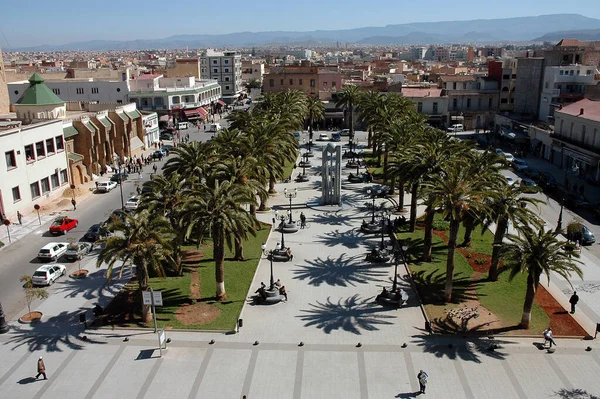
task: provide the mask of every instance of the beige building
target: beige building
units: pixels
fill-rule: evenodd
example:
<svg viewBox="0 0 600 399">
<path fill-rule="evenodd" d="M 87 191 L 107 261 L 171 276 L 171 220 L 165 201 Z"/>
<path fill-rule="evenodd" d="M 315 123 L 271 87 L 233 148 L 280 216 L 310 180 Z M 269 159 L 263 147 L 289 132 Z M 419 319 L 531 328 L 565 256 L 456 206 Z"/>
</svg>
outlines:
<svg viewBox="0 0 600 399">
<path fill-rule="evenodd" d="M 0 114 L 8 114 L 10 106 L 10 101 L 8 93 L 8 89 L 5 71 L 2 55 L 2 50 L 0 47 Z"/>
<path fill-rule="evenodd" d="M 168 77 L 194 77 L 198 79 L 201 79 L 200 62 L 199 58 L 183 58 L 181 59 L 176 59 L 175 62 L 174 68 L 167 70 Z"/>
</svg>

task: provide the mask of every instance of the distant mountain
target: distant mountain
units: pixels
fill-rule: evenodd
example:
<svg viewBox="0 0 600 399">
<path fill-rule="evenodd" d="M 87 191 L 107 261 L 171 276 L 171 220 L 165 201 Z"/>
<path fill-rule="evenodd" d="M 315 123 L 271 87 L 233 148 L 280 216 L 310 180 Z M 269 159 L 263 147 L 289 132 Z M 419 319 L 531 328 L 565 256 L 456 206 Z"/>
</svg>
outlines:
<svg viewBox="0 0 600 399">
<path fill-rule="evenodd" d="M 582 41 L 596 41 L 600 40 L 600 29 L 588 29 L 584 30 L 575 30 L 565 31 L 551 32 L 544 35 L 536 38 L 531 41 L 545 41 L 556 42 L 566 38 L 570 39 L 574 39 Z"/>
<path fill-rule="evenodd" d="M 23 51 L 112 50 L 137 50 L 161 48 L 175 48 L 238 47 L 258 46 L 276 43 L 280 45 L 311 42 L 330 43 L 340 42 L 345 43 L 380 44 L 421 44 L 477 42 L 488 41 L 530 41 L 534 37 L 539 37 L 551 33 L 578 30 L 600 30 L 600 20 L 576 14 L 556 14 L 538 16 L 498 19 L 483 19 L 466 21 L 425 22 L 339 30 L 319 30 L 308 32 L 280 31 L 264 32 L 243 32 L 215 35 L 201 34 L 172 36 L 167 38 L 124 41 L 108 41 L 98 40 L 57 45 L 50 45 L 4 50 Z"/>
</svg>

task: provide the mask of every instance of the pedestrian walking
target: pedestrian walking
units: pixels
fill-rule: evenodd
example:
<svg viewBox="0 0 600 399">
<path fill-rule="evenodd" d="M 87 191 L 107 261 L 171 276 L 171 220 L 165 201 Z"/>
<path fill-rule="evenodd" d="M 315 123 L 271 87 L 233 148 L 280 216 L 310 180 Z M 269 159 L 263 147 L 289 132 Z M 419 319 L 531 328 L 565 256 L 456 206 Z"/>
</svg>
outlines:
<svg viewBox="0 0 600 399">
<path fill-rule="evenodd" d="M 17 216 L 19 224 L 22 225 L 22 215 L 18 210 L 17 212 Z"/>
<path fill-rule="evenodd" d="M 73 206 L 73 210 L 76 210 L 76 202 L 75 198 L 72 198 L 71 202 Z"/>
<path fill-rule="evenodd" d="M 426 384 L 427 384 L 428 374 L 422 370 L 421 369 L 417 376 L 418 382 L 419 380 L 420 393 L 425 394 Z"/>
<path fill-rule="evenodd" d="M 569 301 L 571 305 L 571 312 L 569 313 L 574 314 L 575 312 L 576 306 L 577 302 L 578 304 L 579 298 L 575 290 L 573 294 L 570 298 Z"/>
<path fill-rule="evenodd" d="M 545 338 L 545 343 L 548 342 L 549 342 L 549 349 L 552 348 L 553 344 L 554 346 L 558 346 L 557 345 L 553 339 L 552 330 L 549 326 L 548 329 L 543 332 L 544 340 Z"/>
<path fill-rule="evenodd" d="M 45 365 L 43 359 L 44 358 L 40 356 L 37 362 L 37 369 L 38 373 L 35 378 L 37 379 L 42 375 L 44 376 L 44 380 L 47 380 L 46 370 Z"/>
<path fill-rule="evenodd" d="M 300 217 L 301 225 L 301 229 L 304 229 L 306 226 L 306 217 L 303 212 L 301 212 Z"/>
<path fill-rule="evenodd" d="M 153 166 L 153 170 L 155 174 L 157 171 L 157 167 L 155 163 Z"/>
</svg>

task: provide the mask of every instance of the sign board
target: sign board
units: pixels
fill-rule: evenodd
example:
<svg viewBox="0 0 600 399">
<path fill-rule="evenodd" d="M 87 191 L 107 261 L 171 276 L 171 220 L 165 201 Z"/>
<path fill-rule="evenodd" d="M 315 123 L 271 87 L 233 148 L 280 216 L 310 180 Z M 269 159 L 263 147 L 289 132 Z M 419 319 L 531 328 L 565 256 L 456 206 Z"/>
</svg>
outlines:
<svg viewBox="0 0 600 399">
<path fill-rule="evenodd" d="M 164 327 L 163 330 L 160 331 L 159 336 L 159 343 L 162 347 L 162 344 L 166 342 L 166 333 Z"/>
<path fill-rule="evenodd" d="M 157 306 L 163 306 L 162 295 L 163 294 L 159 291 L 152 292 L 150 291 L 144 291 L 143 293 L 142 291 L 143 297 L 143 304 L 146 305 L 152 305 L 152 295 L 154 298 L 154 305 Z"/>
</svg>

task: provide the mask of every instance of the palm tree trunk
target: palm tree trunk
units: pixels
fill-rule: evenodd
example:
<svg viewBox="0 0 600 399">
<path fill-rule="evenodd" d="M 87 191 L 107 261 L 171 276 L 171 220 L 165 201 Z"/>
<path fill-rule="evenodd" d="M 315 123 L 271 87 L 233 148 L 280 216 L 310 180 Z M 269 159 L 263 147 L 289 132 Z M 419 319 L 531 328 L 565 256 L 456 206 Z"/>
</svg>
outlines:
<svg viewBox="0 0 600 399">
<path fill-rule="evenodd" d="M 500 257 L 502 247 L 501 247 L 505 234 L 508 223 L 508 218 L 501 218 L 498 222 L 494 236 L 494 241 L 492 251 L 492 255 L 491 264 L 488 275 L 488 281 L 498 281 L 498 268 Z"/>
<path fill-rule="evenodd" d="M 475 219 L 473 215 L 467 212 L 464 218 L 463 219 L 463 225 L 465 229 L 464 235 L 463 238 L 463 242 L 460 247 L 469 247 L 471 243 L 472 235 L 472 231 L 473 233 L 475 223 Z"/>
<path fill-rule="evenodd" d="M 278 192 L 275 189 L 276 180 L 274 175 L 272 174 L 270 174 L 269 179 L 269 188 L 268 193 L 270 194 L 274 194 Z"/>
<path fill-rule="evenodd" d="M 312 112 L 311 112 L 309 120 L 309 124 L 308 128 L 309 132 L 309 141 L 312 141 L 313 137 L 313 126 L 314 120 Z"/>
<path fill-rule="evenodd" d="M 266 204 L 265 200 L 261 198 L 260 200 L 260 204 L 258 210 L 258 211 L 262 211 L 261 212 L 266 210 Z"/>
<path fill-rule="evenodd" d="M 372 138 L 373 132 L 372 134 L 372 130 L 370 127 L 368 130 L 368 138 L 367 147 L 370 148 L 371 146 Z"/>
<path fill-rule="evenodd" d="M 245 260 L 245 259 L 243 251 L 242 238 L 236 232 L 235 237 L 235 251 L 234 260 L 239 261 L 241 261 Z"/>
<path fill-rule="evenodd" d="M 384 155 L 384 159 L 383 178 L 383 183 L 386 184 L 387 184 L 388 176 L 388 164 L 389 152 L 387 151 L 385 151 Z"/>
<path fill-rule="evenodd" d="M 450 228 L 448 244 L 447 264 L 446 269 L 446 276 L 444 298 L 445 296 L 445 302 L 448 303 L 452 301 L 453 277 L 455 262 L 454 257 L 457 244 L 458 234 L 459 229 L 460 225 L 460 221 L 453 217 L 450 222 Z"/>
<path fill-rule="evenodd" d="M 390 188 L 390 190 L 389 194 L 394 196 L 395 192 L 396 181 L 397 179 L 395 175 L 391 177 Z"/>
<path fill-rule="evenodd" d="M 527 277 L 527 284 L 526 295 L 523 308 L 523 312 L 521 321 L 519 327 L 526 329 L 530 328 L 531 313 L 538 285 L 539 285 L 539 276 L 534 276 L 534 274 L 530 272 Z"/>
<path fill-rule="evenodd" d="M 398 196 L 398 212 L 400 212 L 403 210 L 404 206 L 404 197 L 405 181 L 401 180 L 400 182 L 399 180 L 399 184 L 398 191 L 399 189 Z"/>
<path fill-rule="evenodd" d="M 256 210 L 257 212 L 256 205 L 254 204 L 250 204 L 250 213 L 252 216 L 256 216 Z"/>
<path fill-rule="evenodd" d="M 213 228 L 213 249 L 215 264 L 216 292 L 216 297 L 218 301 L 223 301 L 227 299 L 224 282 L 224 247 L 225 243 L 222 229 L 217 226 Z"/>
<path fill-rule="evenodd" d="M 423 249 L 422 260 L 429 263 L 432 259 L 433 223 L 435 215 L 434 210 L 429 206 L 427 206 L 425 219 Z"/>
<path fill-rule="evenodd" d="M 410 225 L 409 229 L 410 233 L 415 231 L 417 215 L 417 205 L 418 185 L 418 181 L 414 181 L 411 186 L 411 198 L 410 221 Z"/>
<path fill-rule="evenodd" d="M 355 140 L 354 139 L 354 130 L 353 111 L 353 105 L 350 105 L 349 108 L 349 141 Z"/>
<path fill-rule="evenodd" d="M 138 284 L 140 291 L 149 291 L 149 286 L 147 270 L 144 261 L 138 258 L 134 260 L 136 265 L 136 277 L 138 281 Z M 152 322 L 153 318 L 150 305 L 146 305 L 142 304 L 142 320 L 144 323 L 148 323 Z"/>
</svg>

